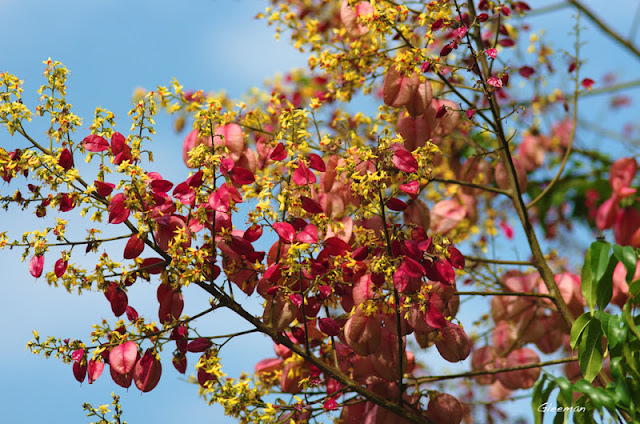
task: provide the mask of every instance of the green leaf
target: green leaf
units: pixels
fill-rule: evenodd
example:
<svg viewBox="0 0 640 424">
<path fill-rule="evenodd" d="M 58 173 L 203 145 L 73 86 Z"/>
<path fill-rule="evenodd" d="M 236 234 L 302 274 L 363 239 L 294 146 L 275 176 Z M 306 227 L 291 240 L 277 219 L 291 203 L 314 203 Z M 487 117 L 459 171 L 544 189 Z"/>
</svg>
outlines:
<svg viewBox="0 0 640 424">
<path fill-rule="evenodd" d="M 564 406 L 568 406 L 572 404 L 573 398 L 573 387 L 570 381 L 565 377 L 558 377 L 555 379 L 557 384 L 560 389 L 559 398 L 561 394 Z"/>
<path fill-rule="evenodd" d="M 557 408 L 555 418 L 554 416 L 553 424 L 562 424 L 566 420 L 565 419 L 567 412 L 564 412 L 564 407 L 568 406 L 569 405 L 565 404 L 564 400 L 560 393 L 559 392 L 556 401 Z"/>
<path fill-rule="evenodd" d="M 582 411 L 578 413 L 574 413 L 573 419 L 575 424 L 592 424 L 595 422 L 593 418 L 593 411 L 594 413 L 593 405 L 588 401 L 588 397 L 585 395 L 581 395 L 578 399 L 575 404 L 575 409 Z M 581 408 L 585 408 L 584 412 Z"/>
<path fill-rule="evenodd" d="M 640 294 L 640 279 L 638 280 L 632 281 L 629 285 L 629 291 L 633 296 L 637 298 Z"/>
<path fill-rule="evenodd" d="M 626 325 L 621 325 L 623 324 L 622 319 L 618 316 L 611 316 L 608 321 L 606 331 L 604 327 L 604 321 L 603 324 L 603 328 L 607 337 L 608 342 L 609 350 L 612 351 L 617 348 L 618 345 L 625 342 L 627 337 L 627 329 Z"/>
<path fill-rule="evenodd" d="M 585 312 L 579 317 L 575 320 L 571 330 L 570 341 L 570 345 L 573 350 L 575 350 L 578 342 L 579 342 L 581 334 L 582 334 L 585 328 L 591 319 L 591 313 Z"/>
<path fill-rule="evenodd" d="M 618 260 L 623 263 L 627 272 L 626 277 L 627 284 L 632 282 L 633 276 L 635 272 L 637 261 L 637 256 L 634 248 L 630 246 L 624 246 L 614 245 L 613 247 L 614 253 Z"/>
<path fill-rule="evenodd" d="M 592 276 L 595 281 L 599 281 L 603 276 L 607 269 L 609 261 L 609 253 L 611 246 L 607 241 L 598 240 L 593 242 L 588 250 L 590 258 L 591 270 Z"/>
<path fill-rule="evenodd" d="M 596 286 L 592 275 L 591 266 L 591 260 L 590 249 L 586 253 L 584 262 L 581 273 L 581 289 L 583 296 L 590 311 L 593 312 L 595 306 L 596 300 Z"/>
<path fill-rule="evenodd" d="M 541 424 L 543 418 L 544 412 L 544 408 L 541 408 L 542 405 L 547 403 L 550 395 L 553 390 L 557 387 L 554 379 L 549 379 L 548 374 L 544 374 L 542 378 L 536 383 L 532 397 L 532 407 L 534 414 L 535 420 L 535 424 Z M 547 387 L 543 387 L 547 379 L 548 383 Z"/>
<path fill-rule="evenodd" d="M 623 406 L 629 407 L 631 400 L 629 390 L 625 380 L 620 380 L 616 385 L 615 389 L 615 393 L 619 403 Z"/>
<path fill-rule="evenodd" d="M 542 374 L 542 378 L 537 381 L 534 387 L 532 394 L 532 408 L 535 420 L 535 424 L 542 424 L 543 413 L 540 407 L 543 403 L 542 399 L 542 395 L 543 387 L 548 378 L 548 374 Z"/>
<path fill-rule="evenodd" d="M 596 303 L 600 309 L 604 309 L 609 303 L 611 301 L 613 288 L 613 283 L 612 281 L 613 273 L 618 262 L 617 258 L 615 256 L 611 256 L 608 263 L 605 271 L 601 278 L 595 281 L 596 289 Z"/>
<path fill-rule="evenodd" d="M 603 354 L 601 341 L 603 334 L 600 321 L 596 318 L 592 318 L 585 328 L 582 336 L 578 345 L 578 360 L 582 374 L 587 381 L 591 382 L 599 372 L 602 366 L 602 360 Z"/>
<path fill-rule="evenodd" d="M 640 333 L 635 325 L 633 317 L 631 315 L 630 311 L 631 305 L 630 300 L 627 300 L 627 301 L 623 309 L 623 316 L 629 328 L 635 336 L 639 339 L 640 339 Z"/>
</svg>

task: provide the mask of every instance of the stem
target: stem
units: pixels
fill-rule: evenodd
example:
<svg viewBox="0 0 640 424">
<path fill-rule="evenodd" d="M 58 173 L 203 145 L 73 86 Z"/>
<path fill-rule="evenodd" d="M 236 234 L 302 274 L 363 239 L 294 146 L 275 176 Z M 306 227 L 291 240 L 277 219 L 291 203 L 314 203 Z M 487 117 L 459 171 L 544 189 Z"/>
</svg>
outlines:
<svg viewBox="0 0 640 424">
<path fill-rule="evenodd" d="M 534 266 L 538 270 L 562 317 L 567 331 L 573 326 L 574 319 L 562 297 L 554 278 L 554 276 L 547 263 L 538 241 L 527 211 L 518 182 L 516 171 L 502 124 L 499 107 L 495 98 L 487 88 L 485 77 L 489 68 L 484 55 L 477 55 L 469 37 L 473 37 L 476 45 L 482 46 L 481 34 L 477 31 L 467 33 L 472 56 L 476 65 L 481 71 L 479 75 L 481 84 L 485 87 L 499 142 L 504 151 L 503 163 L 508 175 L 512 202 L 520 219 L 532 253 Z M 468 2 L 470 18 L 475 19 L 476 14 L 474 2 Z"/>
<path fill-rule="evenodd" d="M 532 364 L 522 365 L 511 367 L 495 369 L 472 371 L 456 374 L 433 376 L 417 378 L 413 381 L 417 384 L 453 379 L 471 377 L 481 375 L 489 375 L 498 374 L 504 372 L 519 370 L 542 367 L 577 361 L 578 357 L 571 357 L 567 358 L 558 359 Z"/>
<path fill-rule="evenodd" d="M 376 394 L 357 383 L 338 369 L 331 366 L 325 362 L 311 354 L 307 354 L 304 349 L 294 343 L 287 337 L 282 332 L 278 332 L 264 323 L 247 311 L 239 304 L 224 293 L 211 286 L 206 285 L 201 282 L 195 282 L 202 288 L 220 301 L 220 305 L 228 308 L 244 319 L 260 332 L 266 335 L 275 341 L 285 346 L 312 364 L 319 368 L 322 372 L 338 381 L 349 389 L 359 394 L 368 400 L 386 409 L 411 422 L 418 424 L 426 423 L 436 424 L 426 417 L 418 415 L 411 411 L 404 408 L 396 403 L 386 399 Z"/>
</svg>

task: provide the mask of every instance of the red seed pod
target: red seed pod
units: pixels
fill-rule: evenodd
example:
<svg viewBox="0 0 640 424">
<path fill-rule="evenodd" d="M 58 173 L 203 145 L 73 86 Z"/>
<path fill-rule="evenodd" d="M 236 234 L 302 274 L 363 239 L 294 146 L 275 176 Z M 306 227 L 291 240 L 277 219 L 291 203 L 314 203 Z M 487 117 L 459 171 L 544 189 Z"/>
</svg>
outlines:
<svg viewBox="0 0 640 424">
<path fill-rule="evenodd" d="M 98 379 L 101 375 L 103 371 L 105 363 L 100 360 L 96 361 L 92 359 L 88 363 L 88 367 L 87 371 L 89 384 L 91 384 Z"/>
<path fill-rule="evenodd" d="M 172 362 L 175 369 L 182 374 L 185 374 L 187 365 L 187 360 L 186 356 L 182 353 L 175 353 Z"/>
<path fill-rule="evenodd" d="M 208 350 L 211 346 L 212 344 L 210 340 L 206 338 L 202 337 L 200 337 L 190 342 L 187 346 L 187 351 L 192 352 L 204 352 Z"/>
<path fill-rule="evenodd" d="M 66 271 L 68 265 L 67 261 L 62 259 L 58 259 L 55 264 L 54 267 L 54 274 L 59 278 L 63 276 Z"/>
<path fill-rule="evenodd" d="M 449 362 L 457 362 L 466 359 L 470 353 L 471 344 L 469 338 L 461 327 L 449 321 L 448 321 L 446 326 L 440 330 L 440 337 L 436 337 L 436 346 L 442 357 Z"/>
<path fill-rule="evenodd" d="M 134 234 L 134 235 L 130 237 L 125 247 L 124 251 L 124 255 L 123 255 L 125 259 L 134 259 L 138 257 L 144 249 L 145 245 L 143 240 L 139 238 L 138 234 Z"/>
<path fill-rule="evenodd" d="M 426 416 L 435 423 L 442 424 L 458 424 L 461 422 L 463 413 L 462 407 L 459 401 L 454 397 L 445 393 L 432 393 L 430 396 L 430 400 L 427 407 Z"/>
<path fill-rule="evenodd" d="M 340 332 L 340 326 L 334 319 L 328 318 L 320 318 L 318 321 L 318 326 L 320 330 L 325 334 L 329 336 L 337 336 Z"/>
<path fill-rule="evenodd" d="M 139 358 L 135 365 L 133 372 L 133 377 L 136 387 L 143 392 L 147 392 L 155 388 L 159 381 L 161 376 L 162 368 L 160 360 L 156 357 L 157 356 L 148 349 L 143 356 Z"/>
<path fill-rule="evenodd" d="M 74 361 L 72 368 L 74 376 L 78 382 L 82 383 L 84 380 L 86 376 L 87 370 L 87 363 L 84 359 L 79 361 Z"/>
<path fill-rule="evenodd" d="M 72 155 L 70 151 L 66 148 L 61 152 L 58 162 L 58 163 L 63 169 L 67 170 L 71 169 L 74 165 L 74 163 Z"/>
<path fill-rule="evenodd" d="M 44 256 L 42 255 L 37 255 L 33 257 L 32 258 L 29 263 L 29 269 L 32 276 L 36 278 L 39 278 L 42 274 L 44 263 Z"/>
</svg>

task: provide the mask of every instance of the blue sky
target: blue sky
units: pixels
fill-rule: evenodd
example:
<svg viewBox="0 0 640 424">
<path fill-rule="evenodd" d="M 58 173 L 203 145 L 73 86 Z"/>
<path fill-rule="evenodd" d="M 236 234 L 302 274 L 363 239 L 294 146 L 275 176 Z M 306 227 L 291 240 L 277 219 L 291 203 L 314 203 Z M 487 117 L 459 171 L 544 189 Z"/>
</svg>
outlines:
<svg viewBox="0 0 640 424">
<path fill-rule="evenodd" d="M 166 85 L 175 77 L 187 88 L 215 91 L 224 89 L 234 98 L 274 74 L 306 63 L 306 59 L 283 41 L 277 43 L 264 22 L 253 20 L 253 16 L 265 6 L 265 1 L 253 0 L 127 1 L 95 2 L 63 0 L 55 2 L 40 0 L 0 0 L 1 27 L 0 71 L 8 71 L 25 80 L 25 102 L 34 108 L 36 103 L 35 91 L 42 83 L 43 60 L 50 58 L 63 62 L 73 73 L 69 81 L 69 100 L 78 115 L 89 118 L 97 105 L 112 110 L 121 121 L 120 130 L 128 131 L 127 113 L 132 92 L 138 86 L 152 88 L 159 84 Z M 20 262 L 20 251 L 0 251 L 0 264 L 4 274 L 0 284 L 4 317 L 0 324 L 0 333 L 3 337 L 0 353 L 0 403 L 4 420 L 26 424 L 44 422 L 87 422 L 80 407 L 84 401 L 96 405 L 109 403 L 112 390 L 122 396 L 126 420 L 130 422 L 233 422 L 223 417 L 220 408 L 207 406 L 197 395 L 197 387 L 189 385 L 166 361 L 161 383 L 152 393 L 143 394 L 132 388 L 128 392 L 112 383 L 107 373 L 92 385 L 76 383 L 70 367 L 54 359 L 46 360 L 23 349 L 35 328 L 40 334 L 87 339 L 91 324 L 103 317 L 111 319 L 112 314 L 102 293 L 79 297 L 51 287 L 29 275 L 27 264 Z M 583 20 L 588 29 L 584 36 L 592 41 L 585 47 L 586 73 L 597 81 L 604 72 L 613 68 L 623 81 L 639 76 L 637 61 L 609 44 L 598 43 L 599 33 Z M 230 376 L 250 370 L 258 360 L 273 355 L 271 344 L 259 336 L 250 336 L 228 344 L 223 353 Z M 185 176 L 186 168 L 177 160 L 183 137 L 173 134 L 169 119 L 159 118 L 155 141 L 157 168 L 169 179 Z M 548 36 L 569 50 L 567 34 L 573 24 L 568 12 L 557 12 L 550 18 Z M 630 26 L 634 1 L 624 0 L 604 12 L 607 19 L 623 32 Z M 156 316 L 157 304 L 146 301 L 150 287 L 134 287 L 130 294 L 131 303 L 148 316 Z M 209 327 L 218 333 L 246 328 L 228 315 L 217 313 L 200 327 Z M 185 291 L 187 314 L 193 314 L 207 305 L 194 287 Z M 26 226 L 31 221 L 21 213 L 2 215 L 1 230 Z M 635 115 L 632 109 L 605 124 L 613 130 Z M 603 105 L 594 101 L 585 108 L 583 116 L 588 119 L 596 118 Z M 1 131 L 0 138 L 1 147 L 13 147 L 22 142 Z M 593 0 L 590 4 L 601 7 L 603 2 Z"/>
</svg>

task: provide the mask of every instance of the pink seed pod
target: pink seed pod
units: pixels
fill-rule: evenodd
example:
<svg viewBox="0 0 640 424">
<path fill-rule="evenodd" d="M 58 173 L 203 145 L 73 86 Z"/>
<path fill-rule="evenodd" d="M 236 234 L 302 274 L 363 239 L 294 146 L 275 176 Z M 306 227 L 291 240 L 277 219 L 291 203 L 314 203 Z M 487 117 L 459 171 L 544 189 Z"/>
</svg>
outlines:
<svg viewBox="0 0 640 424">
<path fill-rule="evenodd" d="M 460 221 L 466 217 L 467 212 L 463 205 L 462 206 L 458 200 L 441 200 L 432 207 L 430 213 L 430 228 L 432 231 L 444 234 L 456 227 Z"/>
<path fill-rule="evenodd" d="M 432 393 L 427 407 L 426 416 L 435 423 L 442 424 L 459 424 L 461 421 L 463 412 L 461 404 L 455 397 L 445 393 L 441 393 Z"/>
<path fill-rule="evenodd" d="M 277 331 L 282 331 L 287 328 L 299 313 L 299 308 L 286 297 L 281 294 L 278 294 L 270 299 L 267 299 L 265 309 L 263 315 L 263 322 L 272 326 Z"/>
<path fill-rule="evenodd" d="M 459 122 L 460 114 L 458 105 L 452 101 L 444 99 L 436 99 L 434 98 L 425 113 L 425 118 L 427 121 L 429 128 L 431 128 L 434 139 L 434 143 L 438 144 L 442 137 L 452 134 Z"/>
<path fill-rule="evenodd" d="M 407 208 L 403 212 L 403 216 L 405 224 L 414 224 L 422 227 L 425 231 L 429 230 L 430 224 L 430 211 L 426 204 L 419 199 L 415 199 L 408 202 Z"/>
<path fill-rule="evenodd" d="M 280 381 L 280 385 L 283 392 L 287 393 L 296 394 L 303 390 L 303 386 L 301 385 L 301 381 L 309 376 L 309 370 L 298 363 L 289 363 L 284 367 Z"/>
<path fill-rule="evenodd" d="M 381 325 L 379 319 L 373 316 L 368 316 L 358 307 L 354 314 L 349 318 L 345 324 L 344 330 L 345 340 L 348 346 L 352 348 L 356 353 L 362 356 L 367 356 L 376 351 L 380 345 L 381 339 Z"/>
<path fill-rule="evenodd" d="M 182 150 L 182 155 L 183 161 L 187 167 L 193 167 L 190 163 L 189 158 L 189 154 L 193 149 L 202 144 L 204 144 L 209 147 L 211 147 L 211 137 L 199 136 L 198 130 L 193 130 L 188 133 L 184 140 Z"/>
<path fill-rule="evenodd" d="M 424 114 L 424 113 L 427 108 L 431 103 L 432 99 L 432 89 L 431 85 L 429 81 L 424 82 L 419 84 L 418 88 L 415 94 L 411 100 L 405 105 L 407 112 L 411 117 L 415 118 L 420 115 Z"/>
<path fill-rule="evenodd" d="M 515 344 L 518 339 L 518 334 L 515 326 L 505 321 L 500 321 L 492 331 L 492 345 L 498 355 L 502 356 L 508 353 Z"/>
<path fill-rule="evenodd" d="M 481 157 L 471 157 L 463 163 L 458 173 L 460 180 L 483 185 L 490 185 L 493 179 L 493 172 L 491 172 L 491 165 L 487 160 Z M 461 189 L 463 193 L 476 196 L 483 192 L 482 189 L 465 186 L 462 186 Z"/>
<path fill-rule="evenodd" d="M 134 367 L 138 357 L 138 347 L 136 343 L 131 340 L 113 348 L 109 354 L 109 362 L 111 369 L 117 373 L 122 375 L 130 373 Z"/>
<path fill-rule="evenodd" d="M 259 361 L 254 367 L 254 372 L 257 374 L 263 374 L 261 373 L 269 374 L 283 369 L 284 361 L 280 358 L 269 358 Z"/>
<path fill-rule="evenodd" d="M 358 22 L 358 18 L 362 18 L 374 14 L 374 7 L 367 1 L 358 2 L 354 7 L 350 6 L 348 0 L 344 0 L 341 7 L 340 14 L 341 21 L 349 35 L 354 38 L 358 38 L 368 33 L 369 29 L 365 23 Z"/>
<path fill-rule="evenodd" d="M 618 198 L 623 198 L 634 195 L 636 193 L 636 189 L 630 187 L 632 181 L 638 169 L 637 161 L 633 158 L 627 157 L 616 160 L 611 167 L 609 178 L 609 182 L 611 187 Z"/>
<path fill-rule="evenodd" d="M 528 180 L 525 168 L 522 165 L 520 160 L 517 156 L 513 156 L 512 160 L 516 173 L 518 185 L 520 189 L 520 192 L 525 192 L 528 184 Z M 495 171 L 495 177 L 496 183 L 498 187 L 504 190 L 508 190 L 510 188 L 510 184 L 507 171 L 504 166 L 503 161 L 497 164 Z"/>
<path fill-rule="evenodd" d="M 381 340 L 379 348 L 370 356 L 373 364 L 382 378 L 390 382 L 398 381 L 398 364 L 401 356 L 402 358 L 402 365 L 403 373 L 407 368 L 407 358 L 406 351 L 404 348 L 404 339 L 403 342 L 403 350 L 401 355 L 398 354 L 398 337 L 385 328 L 383 328 L 381 332 Z"/>
<path fill-rule="evenodd" d="M 104 363 L 100 360 L 95 360 L 91 359 L 88 363 L 88 367 L 87 371 L 88 375 L 88 381 L 90 385 L 99 378 L 103 371 L 104 367 Z"/>
<path fill-rule="evenodd" d="M 460 326 L 449 321 L 447 321 L 447 325 L 440 330 L 440 337 L 436 337 L 436 346 L 442 357 L 449 362 L 457 362 L 465 359 L 469 356 L 471 348 L 470 340 L 464 331 Z"/>
<path fill-rule="evenodd" d="M 526 369 L 505 372 L 497 374 L 497 378 L 504 387 L 511 390 L 522 389 L 528 389 L 532 387 L 538 379 L 541 371 L 540 368 L 530 368 Z M 536 352 L 529 348 L 522 348 L 513 351 L 508 355 L 504 363 L 506 368 L 538 363 L 541 360 Z"/>
<path fill-rule="evenodd" d="M 339 422 L 342 424 L 360 424 L 364 422 L 366 414 L 369 408 L 369 402 L 362 402 L 345 405 L 342 409 L 340 416 Z"/>
<path fill-rule="evenodd" d="M 431 139 L 431 129 L 427 121 L 421 116 L 414 118 L 410 116 L 403 116 L 398 120 L 396 128 L 397 132 L 403 137 L 405 148 L 409 151 L 413 151 L 419 147 L 425 146 L 426 142 Z"/>
<path fill-rule="evenodd" d="M 419 84 L 420 84 L 418 75 L 414 73 L 409 76 L 404 75 L 402 71 L 399 71 L 392 63 L 385 77 L 383 88 L 383 97 L 386 105 L 396 108 L 404 106 L 412 100 L 416 94 Z"/>
<path fill-rule="evenodd" d="M 484 347 L 474 350 L 471 357 L 471 367 L 472 371 L 485 371 L 495 369 L 496 356 L 494 350 L 489 346 L 484 346 Z M 478 375 L 474 377 L 476 382 L 481 385 L 488 385 L 493 383 L 496 379 L 495 375 L 491 374 L 487 374 L 483 375 Z"/>
</svg>

